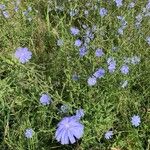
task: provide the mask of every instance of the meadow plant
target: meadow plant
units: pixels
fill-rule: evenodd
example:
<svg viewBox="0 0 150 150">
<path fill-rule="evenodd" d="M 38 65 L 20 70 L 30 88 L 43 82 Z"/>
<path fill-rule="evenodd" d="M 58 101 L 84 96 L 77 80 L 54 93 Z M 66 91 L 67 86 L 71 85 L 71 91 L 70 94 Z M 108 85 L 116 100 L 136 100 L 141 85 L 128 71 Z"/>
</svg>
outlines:
<svg viewBox="0 0 150 150">
<path fill-rule="evenodd" d="M 0 95 L 0 149 L 3 150 L 54 150 L 73 150 L 77 149 L 88 150 L 150 150 L 150 102 L 150 29 L 149 25 L 150 9 L 150 0 L 91 0 L 87 1 L 79 0 L 50 0 L 46 1 L 40 0 L 31 1 L 15 0 L 11 1 L 5 0 L 0 1 Z"/>
</svg>

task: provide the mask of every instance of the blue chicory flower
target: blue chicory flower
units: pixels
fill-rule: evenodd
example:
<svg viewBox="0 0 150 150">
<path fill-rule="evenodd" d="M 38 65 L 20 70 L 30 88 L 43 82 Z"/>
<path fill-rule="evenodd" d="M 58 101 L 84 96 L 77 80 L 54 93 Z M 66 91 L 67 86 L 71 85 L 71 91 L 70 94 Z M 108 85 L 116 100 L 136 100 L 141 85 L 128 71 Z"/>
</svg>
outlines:
<svg viewBox="0 0 150 150">
<path fill-rule="evenodd" d="M 96 58 L 97 57 L 100 57 L 104 55 L 103 49 L 100 49 L 98 48 L 95 53 Z"/>
<path fill-rule="evenodd" d="M 23 63 L 23 64 L 27 62 L 31 59 L 32 55 L 32 53 L 33 52 L 29 51 L 29 49 L 25 47 L 26 48 L 20 47 L 18 48 L 17 49 L 15 53 L 15 57 L 19 60 L 19 62 Z"/>
<path fill-rule="evenodd" d="M 124 57 L 124 63 L 130 63 L 131 61 L 132 60 L 128 57 Z"/>
<path fill-rule="evenodd" d="M 121 83 L 121 87 L 123 88 L 127 87 L 128 83 L 128 81 L 126 80 L 122 82 Z"/>
<path fill-rule="evenodd" d="M 130 8 L 134 8 L 135 4 L 135 2 L 131 2 L 128 6 Z"/>
<path fill-rule="evenodd" d="M 64 118 L 58 123 L 57 128 L 55 135 L 56 140 L 62 144 L 62 145 L 71 143 L 72 144 L 76 142 L 76 139 L 80 139 L 83 136 L 84 132 L 84 125 L 80 123 L 78 119 L 77 120 L 75 116 L 70 116 L 72 117 L 66 117 Z"/>
<path fill-rule="evenodd" d="M 74 44 L 75 46 L 80 47 L 82 45 L 82 41 L 79 39 L 77 39 Z"/>
<path fill-rule="evenodd" d="M 63 41 L 62 39 L 58 39 L 57 42 L 57 46 L 62 46 L 64 42 Z"/>
<path fill-rule="evenodd" d="M 87 10 L 85 10 L 84 13 L 85 16 L 87 17 L 89 13 L 89 11 Z"/>
<path fill-rule="evenodd" d="M 133 115 L 131 119 L 131 122 L 133 126 L 138 127 L 140 125 L 141 121 L 140 116 L 138 115 Z"/>
<path fill-rule="evenodd" d="M 78 14 L 79 11 L 76 9 L 75 10 L 71 10 L 69 13 L 71 17 L 73 17 Z"/>
<path fill-rule="evenodd" d="M 28 138 L 32 138 L 32 137 L 34 133 L 33 129 L 29 128 L 30 129 L 26 129 L 25 132 L 25 137 Z"/>
<path fill-rule="evenodd" d="M 131 63 L 135 65 L 136 64 L 137 64 L 141 61 L 140 57 L 136 56 L 132 56 L 134 57 L 131 57 Z"/>
<path fill-rule="evenodd" d="M 3 15 L 6 19 L 10 17 L 9 13 L 6 11 L 2 11 Z"/>
<path fill-rule="evenodd" d="M 0 10 L 2 10 L 2 11 L 6 9 L 6 6 L 4 4 L 0 4 Z"/>
<path fill-rule="evenodd" d="M 150 45 L 150 36 L 146 38 L 147 43 Z"/>
<path fill-rule="evenodd" d="M 97 81 L 96 77 L 89 77 L 87 82 L 88 82 L 89 87 L 90 86 L 94 86 L 95 85 Z"/>
<path fill-rule="evenodd" d="M 67 113 L 68 112 L 70 108 L 67 104 L 63 104 L 60 109 L 62 113 Z"/>
<path fill-rule="evenodd" d="M 121 26 L 118 30 L 118 34 L 123 35 L 124 32 L 122 27 Z"/>
<path fill-rule="evenodd" d="M 123 4 L 122 5 L 122 0 L 115 0 L 115 2 L 117 7 L 121 7 Z"/>
<path fill-rule="evenodd" d="M 42 94 L 40 98 L 40 103 L 43 105 L 49 105 L 51 102 L 52 101 L 50 96 L 47 94 Z"/>
<path fill-rule="evenodd" d="M 129 72 L 129 67 L 127 65 L 123 65 L 120 70 L 121 70 L 121 73 L 124 74 L 128 74 Z"/>
<path fill-rule="evenodd" d="M 87 48 L 84 46 L 83 46 L 79 48 L 79 55 L 82 57 L 86 55 L 87 53 Z"/>
<path fill-rule="evenodd" d="M 103 8 L 101 8 L 99 12 L 100 16 L 102 17 L 106 16 L 108 12 L 107 9 Z"/>
<path fill-rule="evenodd" d="M 76 81 L 79 79 L 79 76 L 76 74 L 73 74 L 72 78 L 75 82 Z"/>
<path fill-rule="evenodd" d="M 80 120 L 83 116 L 84 118 L 84 110 L 83 109 L 79 109 L 77 110 L 76 111 L 76 115 L 75 115 L 77 119 L 79 119 Z"/>
<path fill-rule="evenodd" d="M 106 140 L 107 139 L 108 140 L 112 138 L 113 134 L 113 131 L 107 131 L 104 136 Z"/>
<path fill-rule="evenodd" d="M 92 75 L 97 78 L 102 78 L 105 74 L 105 70 L 102 68 L 100 68 Z"/>
<path fill-rule="evenodd" d="M 72 35 L 78 35 L 80 31 L 77 27 L 71 27 L 70 30 Z"/>
<path fill-rule="evenodd" d="M 109 72 L 112 73 L 115 71 L 116 67 L 116 61 L 113 59 L 115 58 L 109 57 L 107 61 L 108 67 Z"/>
</svg>

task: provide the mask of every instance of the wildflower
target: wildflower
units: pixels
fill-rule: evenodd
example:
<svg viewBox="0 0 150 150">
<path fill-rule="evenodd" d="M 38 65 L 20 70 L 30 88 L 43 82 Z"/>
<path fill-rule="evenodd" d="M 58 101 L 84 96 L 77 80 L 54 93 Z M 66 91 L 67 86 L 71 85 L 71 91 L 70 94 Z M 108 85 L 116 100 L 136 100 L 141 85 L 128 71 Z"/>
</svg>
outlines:
<svg viewBox="0 0 150 150">
<path fill-rule="evenodd" d="M 142 22 L 142 18 L 143 18 L 141 13 L 140 13 L 135 17 L 138 22 Z"/>
<path fill-rule="evenodd" d="M 106 16 L 108 12 L 107 9 L 103 8 L 101 8 L 99 12 L 100 16 L 102 17 Z"/>
<path fill-rule="evenodd" d="M 29 128 L 30 129 L 26 129 L 25 132 L 25 137 L 28 138 L 32 138 L 34 132 L 33 129 Z"/>
<path fill-rule="evenodd" d="M 115 2 L 117 7 L 121 7 L 123 4 L 122 5 L 122 0 L 115 0 Z"/>
<path fill-rule="evenodd" d="M 63 40 L 62 39 L 58 39 L 57 41 L 57 45 L 60 46 L 64 45 L 63 44 Z"/>
<path fill-rule="evenodd" d="M 122 35 L 123 35 L 123 31 L 126 27 L 127 26 L 127 22 L 125 21 L 124 17 L 121 16 L 117 16 L 117 17 L 120 21 L 121 22 L 121 26 L 118 30 L 118 33 Z"/>
<path fill-rule="evenodd" d="M 118 49 L 118 47 L 113 46 L 112 49 L 112 51 L 117 51 Z"/>
<path fill-rule="evenodd" d="M 94 25 L 93 24 L 92 29 L 93 32 L 96 31 L 97 27 L 98 26 Z"/>
<path fill-rule="evenodd" d="M 79 48 L 79 52 L 81 57 L 85 56 L 87 53 L 87 48 L 85 46 L 81 46 L 83 47 Z"/>
<path fill-rule="evenodd" d="M 116 63 L 112 63 L 114 62 L 110 63 L 110 65 L 108 67 L 109 72 L 111 73 L 115 71 L 116 67 Z"/>
<path fill-rule="evenodd" d="M 140 125 L 141 121 L 140 117 L 137 115 L 133 115 L 133 118 L 132 116 L 131 121 L 132 125 L 136 127 Z"/>
<path fill-rule="evenodd" d="M 69 109 L 69 106 L 65 104 L 63 104 L 60 109 L 61 109 L 62 114 L 63 113 L 67 113 Z"/>
<path fill-rule="evenodd" d="M 105 72 L 106 71 L 102 68 L 100 68 L 92 75 L 97 78 L 102 78 L 104 76 Z"/>
<path fill-rule="evenodd" d="M 139 63 L 140 61 L 140 57 L 136 56 L 132 56 L 134 57 L 131 57 L 131 63 L 134 64 L 134 65 Z"/>
<path fill-rule="evenodd" d="M 71 27 L 70 30 L 72 35 L 78 35 L 80 31 L 79 29 L 75 27 Z"/>
<path fill-rule="evenodd" d="M 114 72 L 116 68 L 116 60 L 115 62 L 114 58 L 110 58 L 112 57 L 108 58 L 107 62 L 108 66 L 108 69 L 110 73 Z"/>
<path fill-rule="evenodd" d="M 85 16 L 87 17 L 89 13 L 89 11 L 87 10 L 85 10 L 84 13 Z"/>
<path fill-rule="evenodd" d="M 147 43 L 150 45 L 150 36 L 146 38 Z"/>
<path fill-rule="evenodd" d="M 128 74 L 129 70 L 129 67 L 127 65 L 123 65 L 120 70 L 121 70 L 121 73 L 126 74 Z"/>
<path fill-rule="evenodd" d="M 78 117 L 76 118 L 80 120 L 83 116 L 84 118 L 84 110 L 82 109 L 78 109 L 80 110 L 76 110 L 76 115 L 74 116 Z"/>
<path fill-rule="evenodd" d="M 104 53 L 102 49 L 97 49 L 95 53 L 95 56 L 100 57 L 104 55 Z"/>
<path fill-rule="evenodd" d="M 128 6 L 130 8 L 134 8 L 135 4 L 135 2 L 131 2 Z"/>
<path fill-rule="evenodd" d="M 112 138 L 113 134 L 113 131 L 107 131 L 104 136 L 106 140 L 107 139 L 108 140 Z"/>
<path fill-rule="evenodd" d="M 5 18 L 9 18 L 10 16 L 8 12 L 6 11 L 4 11 L 2 12 Z"/>
<path fill-rule="evenodd" d="M 66 117 L 64 118 L 58 123 L 57 128 L 55 135 L 56 140 L 59 142 L 61 142 L 62 145 L 71 143 L 72 144 L 76 142 L 76 139 L 80 139 L 83 135 L 84 131 L 84 126 L 79 122 L 80 121 L 75 118 L 77 117 L 72 116 L 70 117 Z"/>
<path fill-rule="evenodd" d="M 90 86 L 94 86 L 95 85 L 97 81 L 95 77 L 89 77 L 87 82 L 88 82 L 89 87 Z"/>
<path fill-rule="evenodd" d="M 0 10 L 5 10 L 6 8 L 6 7 L 4 4 L 0 4 Z"/>
<path fill-rule="evenodd" d="M 72 78 L 75 82 L 76 81 L 79 79 L 79 76 L 76 74 L 73 74 Z"/>
<path fill-rule="evenodd" d="M 15 12 L 18 12 L 19 9 L 17 5 L 14 9 Z"/>
<path fill-rule="evenodd" d="M 80 47 L 82 45 L 82 41 L 79 39 L 76 40 L 74 45 L 78 47 Z"/>
<path fill-rule="evenodd" d="M 89 42 L 90 44 L 91 39 L 88 37 L 84 37 L 84 43 L 85 41 L 84 45 L 88 45 Z"/>
<path fill-rule="evenodd" d="M 93 39 L 94 38 L 94 34 L 92 32 L 90 28 L 89 27 L 86 31 L 86 37 L 89 37 L 87 38 Z"/>
<path fill-rule="evenodd" d="M 128 83 L 128 81 L 126 80 L 122 82 L 121 83 L 121 87 L 123 88 L 127 87 Z"/>
<path fill-rule="evenodd" d="M 83 29 L 87 29 L 87 25 L 84 24 L 82 25 Z"/>
<path fill-rule="evenodd" d="M 124 63 L 130 63 L 130 61 L 131 61 L 129 57 L 124 57 Z"/>
<path fill-rule="evenodd" d="M 79 11 L 76 9 L 75 10 L 71 10 L 69 13 L 71 17 L 73 17 L 78 14 Z"/>
<path fill-rule="evenodd" d="M 22 63 L 25 63 L 29 61 L 31 59 L 32 53 L 33 52 L 29 51 L 29 49 L 25 47 L 25 48 L 20 47 L 18 48 L 17 49 L 15 53 L 15 57 Z"/>
<path fill-rule="evenodd" d="M 118 29 L 118 33 L 121 35 L 123 35 L 123 28 L 122 27 Z"/>
<path fill-rule="evenodd" d="M 28 14 L 28 11 L 26 11 L 28 10 L 24 11 L 21 13 L 25 16 L 29 15 Z"/>
<path fill-rule="evenodd" d="M 40 103 L 43 105 L 49 105 L 51 101 L 51 97 L 50 96 L 46 94 L 42 94 L 40 99 Z"/>
<path fill-rule="evenodd" d="M 28 12 L 30 12 L 32 11 L 32 7 L 28 6 L 28 10 L 27 8 Z"/>
</svg>

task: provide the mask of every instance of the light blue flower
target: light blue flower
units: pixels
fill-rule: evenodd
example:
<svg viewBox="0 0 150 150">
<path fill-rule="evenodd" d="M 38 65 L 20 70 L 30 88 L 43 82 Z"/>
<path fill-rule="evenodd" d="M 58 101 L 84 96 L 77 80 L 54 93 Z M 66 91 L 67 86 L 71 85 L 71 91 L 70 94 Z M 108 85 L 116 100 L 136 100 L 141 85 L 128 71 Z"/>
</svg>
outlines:
<svg viewBox="0 0 150 150">
<path fill-rule="evenodd" d="M 3 15 L 7 20 L 10 16 L 8 12 L 9 11 L 2 11 Z"/>
<path fill-rule="evenodd" d="M 115 58 L 110 57 L 107 59 L 108 69 L 110 73 L 113 73 L 115 71 L 116 67 L 116 60 L 113 59 Z"/>
<path fill-rule="evenodd" d="M 25 47 L 26 48 L 21 47 L 17 48 L 17 49 L 15 53 L 15 56 L 20 62 L 24 64 L 24 63 L 28 62 L 31 58 L 32 57 L 32 53 L 33 52 L 29 51 L 29 49 Z"/>
<path fill-rule="evenodd" d="M 32 138 L 32 137 L 34 133 L 33 129 L 29 128 L 30 129 L 26 129 L 25 132 L 25 137 L 28 138 Z"/>
<path fill-rule="evenodd" d="M 87 53 L 87 48 L 84 46 L 83 46 L 79 48 L 79 55 L 82 57 L 86 55 Z"/>
<path fill-rule="evenodd" d="M 128 74 L 129 72 L 129 67 L 127 65 L 123 65 L 120 70 L 121 70 L 121 73 L 124 74 Z"/>
<path fill-rule="evenodd" d="M 100 48 L 96 49 L 95 55 L 96 57 L 100 57 L 104 55 L 103 49 L 98 49 Z"/>
<path fill-rule="evenodd" d="M 95 77 L 89 77 L 87 82 L 88 82 L 89 87 L 90 86 L 94 86 L 95 85 L 97 81 Z"/>
<path fill-rule="evenodd" d="M 72 117 L 66 117 L 61 120 L 58 124 L 57 127 L 58 127 L 56 131 L 55 136 L 56 140 L 62 144 L 62 145 L 71 143 L 71 144 L 75 143 L 77 139 L 79 139 L 83 136 L 84 132 L 84 125 L 81 124 L 78 119 L 77 120 L 75 116 L 70 116 Z"/>
<path fill-rule="evenodd" d="M 133 115 L 131 119 L 131 122 L 133 126 L 138 127 L 140 125 L 141 121 L 140 117 L 138 116 L 140 115 Z"/>
<path fill-rule="evenodd" d="M 140 57 L 136 56 L 132 56 L 134 57 L 131 57 L 131 63 L 135 65 L 136 64 L 137 64 L 141 61 Z"/>
<path fill-rule="evenodd" d="M 150 36 L 146 38 L 147 43 L 150 45 Z"/>
<path fill-rule="evenodd" d="M 74 44 L 75 46 L 80 47 L 82 45 L 82 41 L 79 39 L 77 39 Z"/>
<path fill-rule="evenodd" d="M 40 98 L 40 103 L 43 105 L 48 105 L 52 102 L 51 97 L 47 94 L 42 94 Z"/>
<path fill-rule="evenodd" d="M 68 112 L 70 108 L 67 104 L 63 104 L 60 109 L 62 113 L 67 113 Z"/>
<path fill-rule="evenodd" d="M 92 75 L 97 78 L 101 78 L 104 77 L 105 73 L 105 70 L 102 68 L 100 68 Z"/>
<path fill-rule="evenodd" d="M 58 39 L 57 42 L 57 46 L 62 46 L 64 42 L 63 41 L 62 39 Z"/>
<path fill-rule="evenodd" d="M 108 140 L 112 138 L 113 134 L 113 131 L 107 131 L 104 136 L 106 140 L 107 139 Z"/>
<path fill-rule="evenodd" d="M 70 30 L 72 35 L 78 35 L 80 31 L 77 27 L 71 27 Z"/>
<path fill-rule="evenodd" d="M 107 9 L 103 8 L 101 8 L 99 12 L 100 16 L 103 17 L 107 15 L 108 11 Z"/>
<path fill-rule="evenodd" d="M 84 118 L 84 110 L 83 109 L 79 109 L 77 110 L 76 111 L 76 115 L 74 116 L 78 117 L 76 118 L 80 120 L 83 116 Z"/>
<path fill-rule="evenodd" d="M 115 2 L 117 7 L 121 7 L 123 4 L 122 5 L 122 0 L 115 0 Z"/>
<path fill-rule="evenodd" d="M 128 83 L 128 81 L 126 80 L 122 82 L 121 83 L 121 87 L 123 88 L 127 87 Z"/>
</svg>

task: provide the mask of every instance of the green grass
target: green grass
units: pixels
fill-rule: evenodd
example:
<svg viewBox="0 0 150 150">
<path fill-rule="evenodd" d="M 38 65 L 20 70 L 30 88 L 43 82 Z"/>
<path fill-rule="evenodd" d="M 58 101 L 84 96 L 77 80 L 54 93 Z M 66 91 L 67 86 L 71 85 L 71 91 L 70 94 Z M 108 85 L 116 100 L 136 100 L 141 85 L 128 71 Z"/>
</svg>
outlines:
<svg viewBox="0 0 150 150">
<path fill-rule="evenodd" d="M 119 9 L 111 1 L 111 5 L 105 2 L 101 2 L 100 5 L 93 0 L 92 5 L 104 7 L 108 9 L 108 15 L 102 19 L 97 11 L 90 10 L 88 18 L 83 15 L 83 9 L 90 9 L 85 5 L 85 1 L 76 0 L 71 2 L 61 1 L 59 5 L 64 6 L 64 11 L 59 13 L 55 11 L 56 3 L 55 1 L 48 2 L 44 0 L 26 1 L 21 2 L 18 13 L 13 12 L 13 5 L 9 2 L 2 0 L 2 3 L 6 4 L 11 17 L 6 20 L 1 14 L 0 19 L 0 150 L 7 150 L 70 150 L 74 149 L 79 150 L 150 150 L 150 47 L 145 40 L 147 36 L 150 36 L 150 24 L 149 17 L 145 17 L 142 22 L 142 26 L 140 30 L 135 28 L 135 17 L 141 12 L 147 1 L 145 0 L 137 2 L 135 8 L 128 10 L 127 6 L 131 0 L 124 2 L 124 6 Z M 54 137 L 57 123 L 65 116 L 73 115 L 80 107 L 84 109 L 85 115 L 81 122 L 85 125 L 85 130 L 83 138 L 73 145 L 62 145 L 57 142 Z M 84 58 L 79 57 L 78 49 L 73 45 L 76 38 L 71 35 L 69 31 L 71 26 L 76 26 L 81 29 L 81 24 L 87 24 L 91 27 L 96 24 L 97 28 L 94 40 L 91 41 L 88 54 Z M 29 48 L 33 53 L 32 58 L 28 63 L 24 64 L 19 63 L 14 57 L 15 50 L 20 46 Z M 128 75 L 122 75 L 119 68 L 122 66 L 124 57 L 131 57 L 136 55 L 140 56 L 142 61 L 138 64 L 129 66 L 130 70 Z M 100 67 L 103 67 L 106 71 L 104 78 L 98 80 L 97 84 L 92 87 L 88 87 L 87 80 L 90 75 Z M 123 36 L 116 36 L 117 30 L 120 26 L 119 22 L 115 16 L 123 15 L 128 23 Z M 42 106 L 39 101 L 40 95 L 46 92 L 52 97 L 53 103 L 48 106 Z M 109 73 L 107 67 L 107 58 L 113 56 L 117 62 L 117 66 L 116 71 L 112 74 Z M 141 124 L 138 128 L 133 127 L 130 121 L 133 114 L 138 114 L 141 118 Z M 101 58 L 97 58 L 93 55 L 97 47 L 103 48 L 105 55 Z M 24 133 L 27 128 L 31 128 L 36 132 L 31 139 L 26 139 Z M 33 19 L 30 23 L 22 13 L 29 6 L 33 7 L 29 15 Z M 71 108 L 67 114 L 60 114 L 59 109 L 62 104 L 66 104 Z M 104 133 L 110 129 L 113 129 L 114 134 L 113 138 L 109 140 L 104 139 Z M 72 8 L 79 9 L 79 14 L 71 18 L 67 12 Z M 127 88 L 120 88 L 120 82 L 127 79 L 129 83 Z M 62 47 L 57 47 L 56 42 L 59 38 L 63 38 L 64 44 Z M 72 74 L 77 73 L 80 77 L 78 81 L 72 81 Z M 111 50 L 114 44 L 120 48 L 115 53 Z M 54 8 L 49 12 L 48 10 Z"/>
</svg>

